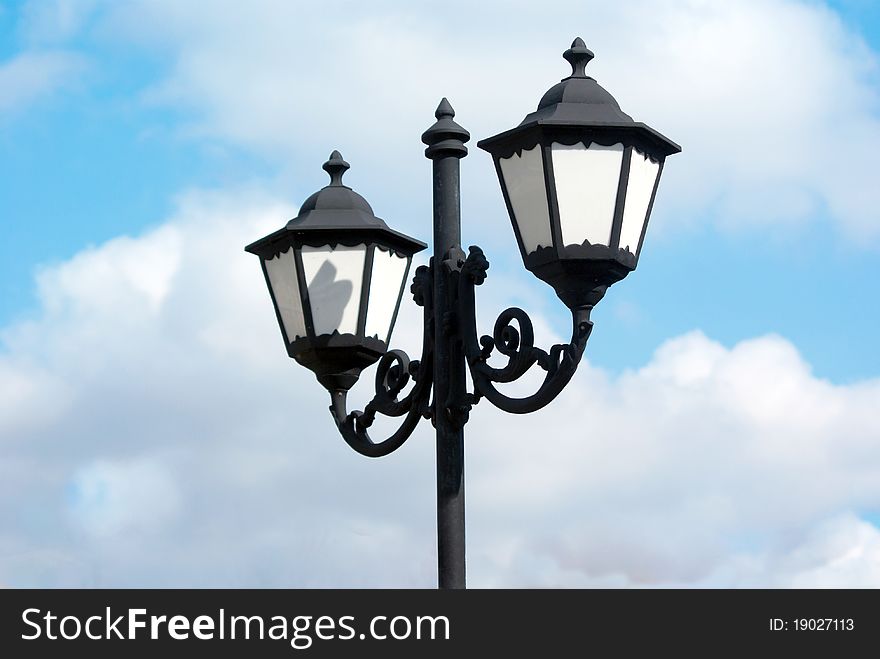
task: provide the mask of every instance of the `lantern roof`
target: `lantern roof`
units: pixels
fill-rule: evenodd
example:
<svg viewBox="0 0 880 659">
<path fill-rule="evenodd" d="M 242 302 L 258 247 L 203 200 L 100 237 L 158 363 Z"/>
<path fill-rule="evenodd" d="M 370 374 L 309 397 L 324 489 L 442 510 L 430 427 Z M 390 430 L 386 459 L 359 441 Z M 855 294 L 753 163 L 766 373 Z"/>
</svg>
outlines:
<svg viewBox="0 0 880 659">
<path fill-rule="evenodd" d="M 547 91 L 541 99 L 535 112 L 528 114 L 518 127 L 480 141 L 477 146 L 493 154 L 498 150 L 505 152 L 522 148 L 517 138 L 525 132 L 534 133 L 539 127 L 558 128 L 571 127 L 578 130 L 595 129 L 614 134 L 627 132 L 636 136 L 654 151 L 656 156 L 663 157 L 679 152 L 681 147 L 644 123 L 634 121 L 631 116 L 622 111 L 616 99 L 592 78 L 586 75 L 585 68 L 594 56 L 579 36 L 562 55 L 572 67 L 572 73 Z M 534 137 L 528 143 L 536 141 Z"/>
<path fill-rule="evenodd" d="M 370 205 L 361 195 L 342 183 L 342 177 L 350 167 L 338 150 L 334 150 L 323 167 L 331 179 L 329 184 L 306 199 L 297 216 L 290 220 L 285 227 L 247 246 L 246 251 L 257 254 L 271 253 L 290 242 L 290 238 L 310 236 L 330 242 L 349 242 L 372 239 L 407 254 L 411 255 L 426 248 L 427 244 L 392 229 L 380 218 L 375 215 Z"/>
<path fill-rule="evenodd" d="M 291 221 L 292 223 L 303 222 L 307 213 L 314 211 L 342 210 L 359 211 L 365 213 L 367 222 L 379 220 L 384 226 L 383 221 L 374 216 L 372 208 L 363 197 L 342 183 L 342 177 L 350 167 L 338 150 L 334 150 L 322 167 L 331 177 L 330 184 L 308 197 L 301 207 L 298 216 Z"/>
<path fill-rule="evenodd" d="M 585 45 L 584 41 L 578 36 L 569 49 L 564 52 L 563 57 L 573 66 L 571 75 L 550 88 L 543 96 L 535 113 L 529 114 L 523 124 L 539 117 L 551 118 L 556 114 L 565 112 L 568 104 L 585 104 L 587 108 L 579 107 L 575 109 L 583 116 L 588 110 L 591 119 L 596 121 L 633 123 L 632 117 L 622 111 L 618 103 L 611 94 L 585 73 L 586 66 L 595 56 Z"/>
</svg>

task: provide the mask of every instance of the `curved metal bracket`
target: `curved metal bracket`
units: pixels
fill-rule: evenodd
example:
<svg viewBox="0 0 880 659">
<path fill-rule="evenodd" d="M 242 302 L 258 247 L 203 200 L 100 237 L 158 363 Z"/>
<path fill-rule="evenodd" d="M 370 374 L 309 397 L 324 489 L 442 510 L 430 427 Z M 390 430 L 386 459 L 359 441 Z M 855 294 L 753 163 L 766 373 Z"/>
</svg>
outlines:
<svg viewBox="0 0 880 659">
<path fill-rule="evenodd" d="M 474 385 L 474 394 L 466 394 L 457 404 L 464 411 L 484 397 L 501 410 L 517 414 L 525 414 L 541 409 L 555 399 L 572 378 L 583 354 L 592 329 L 590 318 L 592 306 L 579 306 L 572 309 L 572 337 L 570 343 L 553 345 L 548 351 L 535 347 L 532 321 L 522 309 L 511 307 L 502 312 L 495 322 L 492 336 L 478 337 L 476 325 L 475 287 L 484 283 L 489 265 L 480 247 L 470 246 L 468 257 L 452 259 L 439 265 L 457 271 L 458 289 L 456 317 L 454 321 L 456 339 L 461 340 Z M 347 390 L 332 389 L 330 410 L 345 441 L 357 452 L 368 457 L 385 456 L 397 449 L 409 438 L 422 418 L 431 418 L 435 411 L 430 399 L 434 376 L 433 369 L 435 333 L 432 293 L 432 278 L 436 275 L 433 265 L 417 268 L 411 288 L 416 303 L 424 308 L 424 327 L 421 359 L 411 361 L 405 352 L 391 349 L 379 360 L 375 381 L 375 395 L 362 411 L 347 412 Z M 547 373 L 536 393 L 522 398 L 514 398 L 501 393 L 495 385 L 514 382 L 536 365 Z M 382 441 L 373 441 L 368 432 L 378 414 L 404 418 L 396 431 Z M 508 358 L 504 367 L 491 367 L 487 362 L 495 350 Z M 407 395 L 399 397 L 412 380 L 414 384 Z"/>
<path fill-rule="evenodd" d="M 576 371 L 592 329 L 590 318 L 591 306 L 572 307 L 573 330 L 570 343 L 553 345 L 548 352 L 534 346 L 533 325 L 528 315 L 521 309 L 514 307 L 504 310 L 495 322 L 493 335 L 477 339 L 475 300 L 475 287 L 483 283 L 489 264 L 480 248 L 472 245 L 462 266 L 459 281 L 459 298 L 462 336 L 466 355 L 475 389 L 475 400 L 483 396 L 497 407 L 510 413 L 523 414 L 535 411 L 545 406 L 557 397 Z M 517 380 L 536 364 L 547 373 L 537 392 L 524 398 L 512 398 L 499 392 L 494 383 L 508 383 Z M 495 349 L 508 358 L 507 364 L 499 369 L 486 363 Z"/>
<path fill-rule="evenodd" d="M 390 350 L 379 360 L 375 382 L 375 395 L 362 411 L 347 412 L 347 391 L 339 389 L 331 391 L 332 402 L 330 409 L 339 430 L 346 442 L 357 452 L 368 457 L 381 457 L 389 454 L 398 448 L 411 436 L 421 417 L 429 418 L 432 414 L 429 403 L 433 374 L 434 316 L 432 300 L 432 277 L 430 268 L 421 265 L 416 271 L 411 289 L 416 304 L 424 307 L 424 323 L 422 353 L 420 360 L 411 361 L 405 352 L 398 350 Z M 377 413 L 392 417 L 404 416 L 403 422 L 391 436 L 379 442 L 375 442 L 369 437 L 368 429 L 373 423 Z M 405 397 L 397 399 L 412 378 L 414 386 Z"/>
</svg>

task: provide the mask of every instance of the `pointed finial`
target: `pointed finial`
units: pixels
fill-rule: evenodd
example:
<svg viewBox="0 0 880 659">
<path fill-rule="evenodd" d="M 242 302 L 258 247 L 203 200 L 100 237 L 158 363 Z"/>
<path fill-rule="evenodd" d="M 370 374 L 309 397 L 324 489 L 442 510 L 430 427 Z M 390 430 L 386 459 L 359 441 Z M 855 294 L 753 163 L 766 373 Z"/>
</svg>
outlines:
<svg viewBox="0 0 880 659">
<path fill-rule="evenodd" d="M 584 41 L 580 37 L 576 37 L 572 43 L 570 48 L 564 52 L 563 56 L 569 63 L 572 67 L 572 73 L 570 77 L 579 78 L 586 78 L 585 69 L 586 65 L 593 59 L 594 55 L 586 46 Z"/>
<path fill-rule="evenodd" d="M 455 116 L 455 112 L 453 108 L 446 97 L 443 97 L 437 108 L 435 112 L 435 118 L 439 120 L 443 117 L 449 117 L 451 118 Z"/>
<path fill-rule="evenodd" d="M 338 150 L 334 150 L 331 154 L 327 162 L 324 163 L 323 168 L 331 177 L 331 181 L 329 185 L 334 186 L 342 186 L 342 176 L 351 166 L 346 162 Z"/>
<path fill-rule="evenodd" d="M 454 121 L 455 112 L 448 100 L 445 96 L 440 102 L 435 112 L 436 121 L 422 136 L 422 140 L 428 147 L 425 152 L 426 156 L 430 159 L 451 155 L 462 159 L 467 153 L 467 149 L 464 145 L 470 138 L 469 132 Z"/>
</svg>

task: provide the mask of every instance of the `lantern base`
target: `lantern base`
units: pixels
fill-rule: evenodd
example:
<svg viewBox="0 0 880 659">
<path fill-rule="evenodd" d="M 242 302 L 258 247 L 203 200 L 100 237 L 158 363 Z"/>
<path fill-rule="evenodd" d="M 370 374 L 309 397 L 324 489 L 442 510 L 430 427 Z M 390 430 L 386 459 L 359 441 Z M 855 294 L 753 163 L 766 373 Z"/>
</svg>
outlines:
<svg viewBox="0 0 880 659">
<path fill-rule="evenodd" d="M 541 248 L 523 258 L 527 269 L 540 279 L 552 286 L 563 303 L 571 309 L 583 306 L 593 307 L 602 299 L 608 287 L 626 277 L 636 266 L 636 258 L 629 251 L 598 245 L 570 245 L 563 248 L 561 257 L 553 247 Z"/>
<path fill-rule="evenodd" d="M 360 338 L 354 335 L 335 333 L 331 335 L 321 335 L 313 339 L 302 338 L 294 340 L 288 347 L 288 354 L 299 363 L 314 372 L 319 383 L 330 391 L 348 391 L 357 381 L 362 371 L 376 362 L 385 354 L 387 347 L 385 343 L 373 337 Z"/>
</svg>

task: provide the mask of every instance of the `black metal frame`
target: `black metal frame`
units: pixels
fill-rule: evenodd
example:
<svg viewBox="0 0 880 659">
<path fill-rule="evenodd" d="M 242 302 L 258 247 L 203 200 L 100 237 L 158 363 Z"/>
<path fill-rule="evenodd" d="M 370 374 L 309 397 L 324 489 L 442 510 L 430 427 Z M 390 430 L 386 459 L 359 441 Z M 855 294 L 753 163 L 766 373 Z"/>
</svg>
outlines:
<svg viewBox="0 0 880 659">
<path fill-rule="evenodd" d="M 325 166 L 332 184 L 312 196 L 287 227 L 247 247 L 264 260 L 293 244 L 305 311 L 309 308 L 299 249 L 305 244 L 368 244 L 357 335 L 315 336 L 310 317 L 306 319 L 308 336 L 289 343 L 276 305 L 276 311 L 290 356 L 312 369 L 331 394 L 330 411 L 343 438 L 356 452 L 369 457 L 382 457 L 399 448 L 412 434 L 421 419 L 430 419 L 436 430 L 437 480 L 438 578 L 441 589 L 465 587 L 464 428 L 472 408 L 484 398 L 502 410 L 517 414 L 531 413 L 553 402 L 577 370 L 592 329 L 591 310 L 603 297 L 608 286 L 628 275 L 636 266 L 665 157 L 681 149 L 676 144 L 621 112 L 614 99 L 583 72 L 592 54 L 578 38 L 564 56 L 572 64 L 572 75 L 547 92 L 538 108 L 519 127 L 478 143 L 492 155 L 526 268 L 552 285 L 572 314 L 571 341 L 544 350 L 534 346 L 533 324 L 524 310 L 512 306 L 498 315 L 491 335 L 478 336 L 475 289 L 485 281 L 489 263 L 480 247 L 471 246 L 467 255 L 461 249 L 460 160 L 467 155 L 468 132 L 452 120 L 455 113 L 445 97 L 435 112 L 436 122 L 422 135 L 426 157 L 433 162 L 433 255 L 428 266 L 417 267 L 410 290 L 417 305 L 423 307 L 423 338 L 420 358 L 412 361 L 402 350 L 386 350 L 388 342 L 363 335 L 374 248 L 397 250 L 409 258 L 426 245 L 392 230 L 374 215 L 365 200 L 340 184 L 347 165 L 336 151 Z M 563 245 L 550 148 L 553 143 L 624 144 L 610 245 Z M 553 245 L 527 253 L 514 215 L 499 159 L 541 145 Z M 648 155 L 659 165 L 636 253 L 618 247 L 633 147 Z M 348 392 L 364 367 L 378 360 L 374 397 L 362 410 L 348 412 Z M 545 371 L 544 380 L 533 394 L 516 399 L 500 392 L 496 385 L 514 382 L 535 366 Z M 396 431 L 377 442 L 368 433 L 378 414 L 402 419 Z M 326 214 L 318 221 L 320 195 L 329 194 L 337 208 L 353 209 L 357 221 Z M 488 365 L 495 351 L 508 359 L 502 368 Z M 467 372 L 474 386 L 468 392 Z"/>
</svg>

